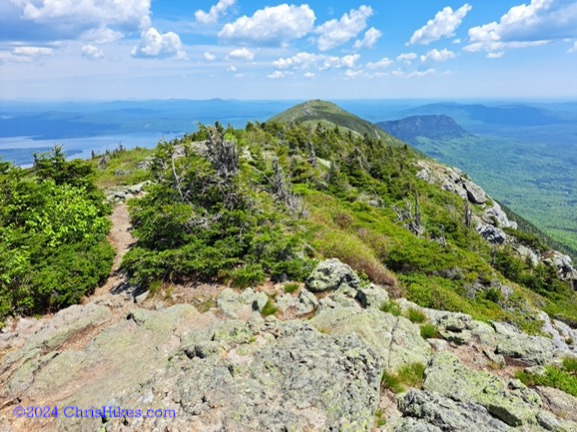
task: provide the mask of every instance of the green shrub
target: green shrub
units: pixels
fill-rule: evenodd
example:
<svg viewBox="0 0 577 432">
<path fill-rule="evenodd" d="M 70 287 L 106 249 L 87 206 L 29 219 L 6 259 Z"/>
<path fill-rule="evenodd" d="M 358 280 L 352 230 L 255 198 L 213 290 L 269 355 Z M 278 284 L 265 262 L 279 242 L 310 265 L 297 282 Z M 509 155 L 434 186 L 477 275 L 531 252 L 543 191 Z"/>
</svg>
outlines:
<svg viewBox="0 0 577 432">
<path fill-rule="evenodd" d="M 230 274 L 231 278 L 233 282 L 234 286 L 241 288 L 246 288 L 250 286 L 254 286 L 264 282 L 265 278 L 265 274 L 263 270 L 261 265 L 257 264 L 250 264 L 241 268 L 233 270 Z"/>
<path fill-rule="evenodd" d="M 407 313 L 407 317 L 411 322 L 416 323 L 424 323 L 427 319 L 426 315 L 422 312 L 419 310 L 415 308 L 410 308 Z"/>
</svg>

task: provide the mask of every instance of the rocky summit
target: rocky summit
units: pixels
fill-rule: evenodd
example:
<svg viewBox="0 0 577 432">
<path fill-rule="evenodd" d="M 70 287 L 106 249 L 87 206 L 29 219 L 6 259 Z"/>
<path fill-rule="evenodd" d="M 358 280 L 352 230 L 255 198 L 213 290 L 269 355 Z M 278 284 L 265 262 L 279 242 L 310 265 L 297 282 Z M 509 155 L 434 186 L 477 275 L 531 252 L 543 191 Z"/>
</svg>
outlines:
<svg viewBox="0 0 577 432">
<path fill-rule="evenodd" d="M 568 329 L 557 330 L 545 315 L 547 337 L 525 335 L 507 324 L 477 322 L 468 315 L 422 308 L 404 299 L 391 301 L 384 287 L 362 282 L 350 267 L 335 259 L 321 262 L 303 285 L 290 294 L 280 293 L 281 285 L 269 286 L 266 291 L 247 289 L 242 292 L 215 286 L 203 288 L 205 308 L 179 303 L 177 291 L 170 298 L 140 297 L 134 292 L 105 293 L 86 304 L 71 307 L 45 318 L 12 320 L 0 335 L 0 378 L 4 384 L 1 389 L 0 431 L 248 431 L 468 431 L 577 431 L 577 421 L 572 412 L 577 405 L 577 399 L 561 390 L 548 387 L 529 388 L 515 377 L 518 372 L 540 370 L 558 364 L 571 349 L 554 343 Z M 13 413 L 16 406 L 78 407 L 84 410 L 105 406 L 144 410 L 153 409 L 173 413 L 172 418 L 81 418 L 15 419 Z M 267 299 L 275 293 L 283 309 L 281 314 L 266 316 Z M 405 383 L 403 376 L 418 364 L 423 372 Z M 424 326 L 433 326 L 436 334 L 425 335 Z M 391 376 L 400 381 L 401 388 L 390 385 Z M 575 329 L 562 337 L 577 338 Z"/>
<path fill-rule="evenodd" d="M 556 242 L 496 201 L 463 172 L 428 159 L 371 124 L 323 101 L 310 101 L 263 123 L 248 123 L 245 129 L 201 126 L 195 133 L 158 145 L 154 151 L 118 149 L 87 161 L 67 161 L 61 148 L 37 158 L 33 167 L 27 170 L 0 163 L 0 190 L 17 191 L 0 196 L 0 432 L 39 431 L 180 431 L 184 432 L 307 431 L 467 432 L 474 431 L 577 432 L 577 271 L 570 256 L 555 249 Z"/>
</svg>

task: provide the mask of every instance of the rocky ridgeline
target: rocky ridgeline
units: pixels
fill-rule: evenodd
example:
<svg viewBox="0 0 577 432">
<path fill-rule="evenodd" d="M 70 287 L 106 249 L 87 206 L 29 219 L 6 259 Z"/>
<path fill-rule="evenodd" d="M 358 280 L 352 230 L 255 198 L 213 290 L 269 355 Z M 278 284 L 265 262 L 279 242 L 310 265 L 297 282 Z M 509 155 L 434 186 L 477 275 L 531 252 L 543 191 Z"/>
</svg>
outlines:
<svg viewBox="0 0 577 432">
<path fill-rule="evenodd" d="M 82 306 L 73 306 L 41 320 L 23 319 L 12 321 L 0 336 L 0 431 L 311 431 L 393 431 L 397 432 L 484 431 L 577 431 L 577 399 L 554 388 L 529 388 L 511 376 L 523 367 L 536 371 L 567 356 L 577 356 L 577 332 L 543 314 L 543 333 L 551 337 L 526 335 L 506 324 L 476 322 L 468 315 L 421 308 L 403 299 L 395 301 L 398 314 L 382 312 L 381 305 L 391 303 L 387 292 L 380 286 L 362 283 L 351 268 L 334 259 L 320 263 L 305 285 L 292 294 L 284 293 L 280 286 L 261 291 L 250 288 L 240 292 L 227 288 L 215 290 L 213 307 L 202 313 L 190 304 L 175 304 L 174 298 L 138 297 L 138 304 L 114 293 Z M 18 405 L 98 407 L 119 406 L 125 409 L 164 409 L 176 412 L 176 418 L 118 419 L 14 419 L 13 410 Z M 383 373 L 393 374 L 407 366 L 421 363 L 425 369 L 423 383 L 395 396 L 381 384 Z M 439 338 L 422 339 L 419 325 L 404 317 L 417 310 L 436 327 Z M 268 315 L 272 301 L 278 309 L 276 315 Z"/>
<path fill-rule="evenodd" d="M 472 213 L 472 223 L 480 235 L 489 243 L 495 245 L 510 244 L 521 258 L 530 260 L 535 267 L 540 263 L 553 266 L 556 270 L 560 279 L 570 282 L 575 290 L 577 290 L 577 271 L 574 267 L 570 257 L 557 251 L 547 251 L 542 253 L 523 244 L 514 237 L 506 234 L 502 229 L 507 228 L 517 229 L 517 223 L 509 220 L 506 214 L 496 202 L 480 187 L 471 181 L 458 169 L 445 166 L 429 160 L 421 160 L 417 164 L 420 169 L 416 176 L 429 183 L 438 185 L 445 190 L 457 194 L 464 200 L 468 200 L 471 204 L 480 206 L 483 210 L 480 215 Z"/>
</svg>

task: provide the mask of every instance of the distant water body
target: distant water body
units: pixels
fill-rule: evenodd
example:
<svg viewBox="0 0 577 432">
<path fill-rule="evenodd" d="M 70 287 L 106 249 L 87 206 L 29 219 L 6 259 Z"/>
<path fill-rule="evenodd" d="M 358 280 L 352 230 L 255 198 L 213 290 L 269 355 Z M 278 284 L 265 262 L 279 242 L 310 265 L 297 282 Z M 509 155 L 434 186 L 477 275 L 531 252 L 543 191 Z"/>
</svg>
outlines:
<svg viewBox="0 0 577 432">
<path fill-rule="evenodd" d="M 40 154 L 48 152 L 56 145 L 61 145 L 68 158 L 74 158 L 89 159 L 93 152 L 97 154 L 103 154 L 108 150 L 112 151 L 120 145 L 127 149 L 132 149 L 137 147 L 146 148 L 154 148 L 162 138 L 167 141 L 184 134 L 163 134 L 158 132 L 148 133 L 142 133 L 98 136 L 78 138 L 48 139 L 33 139 L 29 137 L 20 137 L 0 138 L 0 155 L 4 161 L 8 161 L 20 166 L 27 167 L 33 163 L 35 152 Z"/>
</svg>

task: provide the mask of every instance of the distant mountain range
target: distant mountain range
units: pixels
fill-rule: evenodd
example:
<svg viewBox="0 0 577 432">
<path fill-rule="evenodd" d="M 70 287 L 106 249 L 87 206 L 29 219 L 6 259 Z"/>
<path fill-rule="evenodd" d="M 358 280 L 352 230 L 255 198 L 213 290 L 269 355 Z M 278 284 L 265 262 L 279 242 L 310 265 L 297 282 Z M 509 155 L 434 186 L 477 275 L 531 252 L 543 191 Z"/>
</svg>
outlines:
<svg viewBox="0 0 577 432">
<path fill-rule="evenodd" d="M 415 144 L 418 137 L 423 137 L 433 139 L 452 139 L 470 136 L 468 132 L 456 123 L 454 119 L 446 115 L 423 115 L 419 116 L 413 116 L 394 121 L 385 121 L 377 123 L 378 126 L 393 136 L 403 141 Z"/>
</svg>

